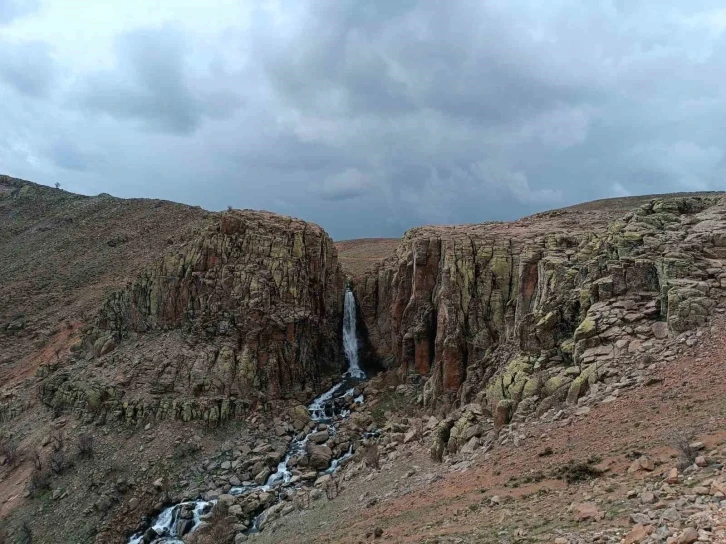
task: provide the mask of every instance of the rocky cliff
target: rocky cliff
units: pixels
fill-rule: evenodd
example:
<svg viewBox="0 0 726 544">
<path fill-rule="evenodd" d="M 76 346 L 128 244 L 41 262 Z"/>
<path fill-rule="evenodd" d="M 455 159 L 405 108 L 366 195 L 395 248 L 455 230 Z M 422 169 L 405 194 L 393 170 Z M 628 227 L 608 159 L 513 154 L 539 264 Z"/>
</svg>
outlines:
<svg viewBox="0 0 726 544">
<path fill-rule="evenodd" d="M 475 400 L 489 407 L 502 423 L 567 400 L 574 403 L 590 389 L 629 378 L 628 365 L 641 365 L 665 355 L 659 341 L 705 323 L 726 279 L 726 205 L 721 194 L 651 198 L 626 214 L 621 206 L 557 210 L 507 224 L 497 223 L 467 226 L 414 228 L 406 234 L 394 255 L 357 280 L 356 292 L 374 356 L 398 368 L 401 374 L 419 374 L 427 377 L 423 401 L 430 406 L 446 396 L 464 403 Z"/>
<path fill-rule="evenodd" d="M 160 258 L 157 264 L 139 276 L 124 289 L 110 295 L 101 308 L 94 327 L 86 331 L 82 347 L 94 368 L 91 374 L 83 365 L 51 375 L 43 382 L 43 401 L 52 406 L 70 406 L 91 417 L 111 417 L 133 422 L 151 416 L 158 418 L 201 419 L 214 424 L 241 414 L 267 400 L 295 396 L 303 401 L 328 373 L 340 373 L 342 360 L 339 337 L 344 286 L 332 240 L 319 226 L 266 212 L 232 211 L 218 216 L 195 238 Z"/>
</svg>

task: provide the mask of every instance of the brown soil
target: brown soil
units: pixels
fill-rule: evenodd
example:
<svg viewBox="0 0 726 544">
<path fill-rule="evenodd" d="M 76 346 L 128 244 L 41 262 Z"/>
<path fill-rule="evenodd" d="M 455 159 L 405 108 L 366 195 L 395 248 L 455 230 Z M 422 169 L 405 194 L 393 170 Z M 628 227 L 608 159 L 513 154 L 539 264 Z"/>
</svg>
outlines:
<svg viewBox="0 0 726 544">
<path fill-rule="evenodd" d="M 383 542 L 551 542 L 558 534 L 630 527 L 624 497 L 646 476 L 659 477 L 676 465 L 676 452 L 667 445 L 669 435 L 678 431 L 693 431 L 709 450 L 726 444 L 726 358 L 726 319 L 720 317 L 710 338 L 671 363 L 659 364 L 653 376 L 663 381 L 651 386 L 625 392 L 614 402 L 593 407 L 588 415 L 552 423 L 539 422 L 519 427 L 527 437 L 519 446 L 497 447 L 470 467 L 448 473 L 432 484 L 412 478 L 413 485 L 401 495 L 399 485 L 403 470 L 418 464 L 424 472 L 431 464 L 422 450 L 400 462 L 398 466 L 378 476 L 371 488 L 379 497 L 391 492 L 395 496 L 368 509 L 357 500 L 367 485 L 350 482 L 341 497 L 324 505 L 325 516 L 311 515 L 293 520 L 296 535 L 305 534 L 306 542 L 353 543 L 368 541 L 366 535 L 378 527 L 384 530 Z M 552 470 L 594 457 L 598 467 L 606 471 L 602 478 L 573 485 L 551 477 Z M 601 522 L 578 524 L 567 508 L 574 502 L 582 502 L 593 497 L 610 508 Z M 654 473 L 626 474 L 634 452 L 647 454 L 657 461 Z M 286 525 L 260 542 L 286 542 L 290 534 Z M 538 455 L 549 445 L 554 452 L 545 458 Z M 499 496 L 500 505 L 490 506 L 490 498 Z M 514 538 L 516 530 L 529 539 Z"/>
<path fill-rule="evenodd" d="M 175 457 L 175 448 L 197 433 L 203 448 L 197 456 L 208 456 L 247 433 L 243 426 L 234 423 L 215 431 L 198 424 L 170 421 L 139 428 L 83 423 L 73 413 L 56 414 L 38 400 L 39 367 L 64 359 L 109 292 L 121 288 L 139 272 L 153 264 L 164 251 L 182 246 L 211 215 L 202 209 L 158 200 L 124 200 L 105 195 L 87 197 L 0 176 L 0 417 L 0 434 L 8 435 L 19 445 L 20 461 L 16 467 L 0 466 L 0 531 L 29 519 L 34 527 L 35 542 L 92 542 L 100 530 L 112 535 L 103 542 L 123 542 L 122 529 L 149 512 L 150 497 L 142 493 L 160 475 L 178 479 L 196 459 Z M 634 449 L 653 452 L 664 460 L 663 470 L 673 464 L 662 438 L 672 429 L 694 427 L 709 443 L 722 442 L 726 407 L 725 363 L 726 347 L 717 343 L 726 329 L 721 322 L 708 345 L 656 371 L 665 381 L 646 389 L 625 393 L 614 404 L 596 407 L 589 416 L 573 420 L 569 425 L 544 423 L 525 428 L 528 438 L 518 447 L 499 447 L 468 469 L 464 464 L 452 472 L 432 462 L 420 446 L 368 481 L 347 483 L 342 496 L 310 511 L 284 518 L 277 532 L 265 531 L 257 542 L 355 542 L 367 540 L 365 534 L 377 526 L 384 530 L 383 542 L 433 542 L 450 536 L 465 542 L 505 542 L 520 527 L 533 536 L 551 535 L 572 525 L 568 504 L 596 491 L 589 484 L 569 485 L 550 479 L 528 484 L 518 482 L 524 474 L 544 471 L 593 454 L 601 455 L 611 471 L 596 483 L 605 494 L 603 482 L 612 482 L 613 515 L 600 524 L 623 525 L 626 521 L 616 508 L 627 489 L 621 473 L 627 465 L 625 455 Z M 61 428 L 68 435 L 69 451 L 76 457 L 74 438 L 82 431 L 96 436 L 97 452 L 93 459 L 75 460 L 75 466 L 53 480 L 53 488 L 37 499 L 24 498 L 35 448 L 44 443 L 44 456 L 48 455 L 47 435 Z M 553 227 L 586 229 L 645 201 L 650 197 L 599 201 L 487 227 L 492 234 L 525 235 Z M 344 272 L 356 277 L 396 251 L 398 239 L 365 239 L 336 242 Z M 114 493 L 117 479 L 133 482 L 108 513 L 93 507 L 101 496 Z M 536 454 L 549 444 L 555 453 L 544 459 Z M 489 508 L 489 496 L 500 495 L 501 505 Z M 376 506 L 364 508 L 369 496 L 382 499 Z M 425 474 L 442 475 L 441 480 L 428 484 Z M 416 477 L 405 476 L 413 465 L 419 467 Z M 140 500 L 136 507 L 129 506 L 131 496 Z"/>
</svg>

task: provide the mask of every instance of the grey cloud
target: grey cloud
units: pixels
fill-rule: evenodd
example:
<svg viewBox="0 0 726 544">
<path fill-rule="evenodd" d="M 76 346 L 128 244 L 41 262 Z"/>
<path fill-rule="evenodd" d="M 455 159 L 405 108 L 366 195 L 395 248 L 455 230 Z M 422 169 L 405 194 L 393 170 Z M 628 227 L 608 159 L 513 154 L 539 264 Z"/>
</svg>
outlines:
<svg viewBox="0 0 726 544">
<path fill-rule="evenodd" d="M 690 100 L 710 100 L 721 70 L 706 67 L 718 61 L 718 42 L 683 47 L 683 37 L 694 38 L 692 29 L 683 28 L 674 12 L 662 13 L 654 2 L 614 6 L 602 1 L 580 10 L 560 2 L 547 14 L 532 13 L 531 4 L 465 2 L 409 3 L 404 10 L 380 15 L 370 8 L 367 19 L 359 16 L 359 2 L 337 2 L 334 10 L 324 3 L 314 3 L 296 31 L 272 44 L 265 42 L 261 55 L 273 90 L 281 103 L 297 113 L 298 122 L 293 130 L 307 141 L 356 153 L 369 164 L 358 165 L 385 180 L 395 197 L 393 206 L 406 224 L 429 221 L 433 215 L 448 221 L 478 221 L 503 212 L 510 217 L 553 206 L 627 191 L 713 187 L 722 155 L 717 144 L 705 142 L 701 126 L 714 106 L 707 102 L 698 120 L 685 111 Z M 634 149 L 655 139 L 661 151 L 634 153 Z M 712 51 L 705 61 L 694 51 Z M 680 128 L 690 132 L 686 139 L 677 134 Z M 350 201 L 364 195 L 351 190 Z M 662 133 L 671 134 L 671 141 L 662 141 Z M 659 20 L 659 24 L 643 25 L 647 20 Z M 479 208 L 464 203 L 479 201 Z"/>
<path fill-rule="evenodd" d="M 513 218 L 549 208 L 609 196 L 725 187 L 720 176 L 726 161 L 721 127 L 726 123 L 726 109 L 719 93 L 726 82 L 726 16 L 717 1 L 676 2 L 603 0 L 533 3 L 526 0 L 395 1 L 299 0 L 280 16 L 261 9 L 251 25 L 223 12 L 230 27 L 213 31 L 189 19 L 163 28 L 129 30 L 118 39 L 113 69 L 91 73 L 73 72 L 75 109 L 49 101 L 32 100 L 32 111 L 17 107 L 18 93 L 0 85 L 0 117 L 19 120 L 0 128 L 0 159 L 27 177 L 50 172 L 69 188 L 80 179 L 95 192 L 105 191 L 125 196 L 161 196 L 221 210 L 228 205 L 270 209 L 316 221 L 337 238 L 402 234 L 404 228 L 424 223 L 457 223 Z M 57 124 L 51 135 L 39 120 L 49 118 Z M 170 147 L 168 134 L 177 135 Z"/>
<path fill-rule="evenodd" d="M 20 93 L 34 98 L 45 97 L 51 90 L 56 73 L 55 64 L 51 56 L 50 49 L 47 44 L 36 42 L 26 42 L 16 43 L 0 40 L 0 48 L 3 52 L 0 56 L 0 80 Z"/>
<path fill-rule="evenodd" d="M 238 99 L 227 92 L 211 92 L 194 88 L 188 74 L 186 59 L 189 52 L 184 34 L 173 26 L 150 29 L 141 29 L 129 32 L 119 38 L 116 45 L 118 65 L 114 71 L 93 73 L 86 78 L 79 91 L 79 101 L 82 108 L 109 115 L 116 118 L 136 120 L 146 127 L 156 131 L 181 134 L 188 134 L 194 131 L 205 118 L 225 116 L 239 105 Z"/>
<path fill-rule="evenodd" d="M 324 200 L 333 201 L 339 201 L 357 198 L 371 191 L 373 186 L 369 175 L 356 169 L 350 168 L 342 172 L 335 174 L 316 186 L 315 189 L 321 196 Z"/>
<path fill-rule="evenodd" d="M 356 1 L 344 0 L 331 10 L 328 3 L 318 3 L 292 39 L 278 41 L 260 52 L 267 60 L 267 67 L 271 80 L 281 95 L 295 107 L 323 112 L 378 116 L 417 113 L 430 109 L 463 120 L 491 123 L 505 123 L 531 115 L 564 102 L 571 102 L 585 97 L 590 89 L 581 82 L 573 82 L 571 77 L 557 77 L 543 61 L 533 43 L 515 37 L 501 15 L 480 2 L 409 3 L 411 9 L 392 18 L 389 13 L 371 10 L 363 24 L 356 16 L 361 9 Z M 372 2 L 377 7 L 386 2 Z"/>
<path fill-rule="evenodd" d="M 50 145 L 46 153 L 48 157 L 55 165 L 66 170 L 77 171 L 87 171 L 93 162 L 93 157 L 89 154 L 83 151 L 68 138 L 61 140 L 59 140 Z"/>
</svg>

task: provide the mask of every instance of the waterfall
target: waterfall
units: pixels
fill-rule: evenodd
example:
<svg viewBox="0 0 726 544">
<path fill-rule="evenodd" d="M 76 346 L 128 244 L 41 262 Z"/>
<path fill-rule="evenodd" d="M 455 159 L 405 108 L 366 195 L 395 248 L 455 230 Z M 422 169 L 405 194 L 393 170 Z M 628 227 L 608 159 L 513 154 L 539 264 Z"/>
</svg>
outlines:
<svg viewBox="0 0 726 544">
<path fill-rule="evenodd" d="M 358 342 L 356 330 L 356 307 L 355 298 L 353 292 L 348 288 L 346 291 L 344 308 L 343 341 L 345 355 L 349 365 L 349 369 L 346 375 L 355 379 L 366 379 L 365 373 L 360 369 L 358 355 Z"/>
<path fill-rule="evenodd" d="M 330 435 L 334 435 L 339 422 L 351 415 L 350 402 L 361 404 L 365 401 L 362 392 L 353 398 L 356 392 L 355 380 L 363 380 L 367 375 L 360 369 L 358 355 L 358 343 L 356 329 L 356 305 L 354 296 L 351 290 L 347 288 L 345 298 L 343 332 L 343 340 L 345 355 L 349 365 L 348 371 L 343 375 L 342 380 L 333 385 L 329 390 L 316 397 L 307 408 L 314 425 L 310 431 L 302 437 L 298 436 L 289 445 L 284 459 L 278 463 L 277 470 L 269 476 L 265 485 L 258 485 L 253 482 L 244 482 L 241 486 L 233 487 L 227 492 L 234 496 L 259 491 L 270 492 L 290 485 L 294 473 L 287 467 L 291 457 L 300 455 L 305 452 L 309 436 L 321 430 L 319 424 L 324 423 Z M 135 534 L 128 540 L 128 544 L 140 544 L 149 541 L 155 544 L 182 544 L 181 535 L 177 524 L 181 510 L 185 508 L 193 511 L 192 525 L 183 529 L 189 533 L 195 530 L 202 524 L 202 516 L 212 508 L 217 501 L 198 500 L 189 502 L 184 502 L 168 507 L 154 520 L 149 530 Z M 319 472 L 326 474 L 333 474 L 349 459 L 353 456 L 354 451 L 352 442 L 347 451 L 339 457 L 333 460 L 328 468 Z M 245 533 L 258 532 L 257 524 L 263 513 L 252 519 L 252 528 Z M 362 436 L 367 437 L 371 433 L 366 433 Z"/>
</svg>

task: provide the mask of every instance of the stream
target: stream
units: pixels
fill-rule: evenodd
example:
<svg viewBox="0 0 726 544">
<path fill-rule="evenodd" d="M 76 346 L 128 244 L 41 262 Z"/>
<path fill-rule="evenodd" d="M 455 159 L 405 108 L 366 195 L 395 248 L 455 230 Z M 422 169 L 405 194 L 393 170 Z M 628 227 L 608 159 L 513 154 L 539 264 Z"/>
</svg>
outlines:
<svg viewBox="0 0 726 544">
<path fill-rule="evenodd" d="M 355 384 L 367 378 L 359 364 L 355 297 L 348 287 L 345 297 L 343 328 L 343 345 L 348 367 L 341 380 L 328 390 L 314 399 L 307 407 L 314 425 L 311 431 L 301 439 L 293 439 L 288 446 L 285 456 L 263 485 L 233 487 L 228 494 L 240 496 L 256 491 L 272 491 L 289 483 L 294 476 L 287 466 L 291 458 L 305 452 L 309 437 L 320 430 L 320 425 L 325 425 L 331 435 L 334 434 L 340 422 L 349 417 L 350 411 L 343 407 L 348 404 L 340 400 L 354 396 Z M 202 522 L 202 517 L 210 512 L 217 500 L 208 501 L 199 499 L 194 501 L 184 501 L 165 508 L 153 521 L 146 531 L 135 534 L 128 540 L 128 544 L 183 544 L 181 538 L 197 529 Z M 333 474 L 353 453 L 352 446 L 341 456 L 332 460 L 330 466 L 322 474 Z M 248 533 L 257 532 L 259 514 L 252 522 Z M 361 394 L 353 399 L 354 403 L 361 404 L 365 401 Z"/>
</svg>

